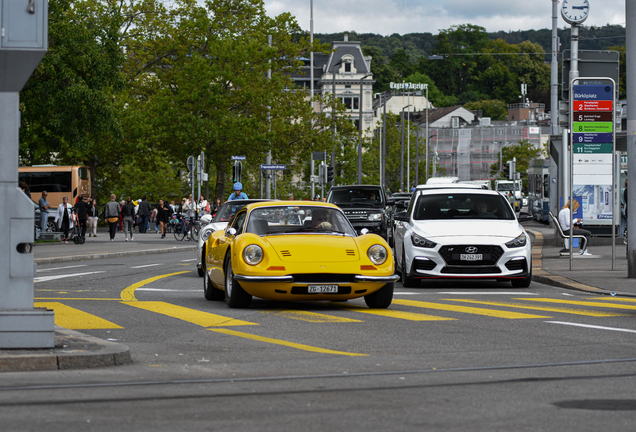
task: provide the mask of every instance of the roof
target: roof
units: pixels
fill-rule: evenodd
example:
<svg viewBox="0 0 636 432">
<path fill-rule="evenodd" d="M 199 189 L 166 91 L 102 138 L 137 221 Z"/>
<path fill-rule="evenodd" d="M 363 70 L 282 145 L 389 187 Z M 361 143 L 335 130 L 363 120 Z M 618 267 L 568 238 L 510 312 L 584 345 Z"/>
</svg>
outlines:
<svg viewBox="0 0 636 432">
<path fill-rule="evenodd" d="M 457 110 L 462 108 L 468 111 L 473 112 L 460 105 L 455 105 L 457 106 L 445 107 L 437 108 L 431 111 L 429 111 L 429 115 L 428 120 L 430 124 L 440 119 Z"/>
<path fill-rule="evenodd" d="M 329 203 L 317 201 L 311 201 L 289 200 L 284 200 L 280 201 L 262 201 L 254 203 L 248 204 L 245 208 L 251 211 L 253 209 L 257 208 L 274 206 L 279 207 L 281 206 L 286 207 L 325 207 L 334 208 L 340 210 L 338 206 Z"/>
</svg>

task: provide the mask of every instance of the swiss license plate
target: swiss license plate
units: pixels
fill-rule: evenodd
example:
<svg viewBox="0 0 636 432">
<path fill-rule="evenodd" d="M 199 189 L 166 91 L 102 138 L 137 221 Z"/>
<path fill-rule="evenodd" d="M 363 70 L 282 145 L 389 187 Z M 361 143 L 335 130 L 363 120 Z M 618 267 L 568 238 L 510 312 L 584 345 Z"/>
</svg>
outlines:
<svg viewBox="0 0 636 432">
<path fill-rule="evenodd" d="M 308 285 L 308 293 L 337 293 L 338 291 L 338 285 Z"/>
<path fill-rule="evenodd" d="M 460 260 L 467 261 L 481 261 L 483 258 L 483 254 L 460 254 Z"/>
</svg>

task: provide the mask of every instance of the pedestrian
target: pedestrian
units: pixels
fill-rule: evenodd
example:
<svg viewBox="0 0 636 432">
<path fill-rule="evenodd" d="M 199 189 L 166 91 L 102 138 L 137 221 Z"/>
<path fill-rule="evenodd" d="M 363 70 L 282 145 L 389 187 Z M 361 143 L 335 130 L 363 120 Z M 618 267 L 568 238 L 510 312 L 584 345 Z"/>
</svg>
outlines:
<svg viewBox="0 0 636 432">
<path fill-rule="evenodd" d="M 199 217 L 210 213 L 210 209 L 208 201 L 205 199 L 204 195 L 201 195 L 199 201 L 198 200 L 197 206 L 199 210 Z"/>
<path fill-rule="evenodd" d="M 55 218 L 55 222 L 57 223 L 58 227 L 63 233 L 63 237 L 61 241 L 68 244 L 69 230 L 73 228 L 72 207 L 68 202 L 68 196 L 63 196 L 63 202 L 58 206 Z"/>
<path fill-rule="evenodd" d="M 120 205 L 117 203 L 115 194 L 111 194 L 111 201 L 106 204 L 105 211 L 105 217 L 109 224 L 109 228 L 110 240 L 114 242 L 115 235 L 116 233 L 120 215 Z"/>
<path fill-rule="evenodd" d="M 217 197 L 213 204 L 211 211 L 214 216 L 218 211 L 219 209 L 222 205 L 221 199 Z"/>
<path fill-rule="evenodd" d="M 146 196 L 144 195 L 141 202 L 139 206 L 138 214 L 140 219 L 139 228 L 139 233 L 146 233 L 148 226 L 148 221 L 150 217 L 151 212 L 151 208 Z"/>
<path fill-rule="evenodd" d="M 89 237 L 91 236 L 96 237 L 97 226 L 98 220 L 98 210 L 97 205 L 95 200 L 89 197 L 90 208 L 88 212 L 88 225 Z"/>
<path fill-rule="evenodd" d="M 126 243 L 129 240 L 128 233 L 130 233 L 130 241 L 134 241 L 134 235 L 133 226 L 135 218 L 135 208 L 130 197 L 126 197 L 126 202 L 122 208 L 121 213 L 123 217 L 125 238 Z"/>
<path fill-rule="evenodd" d="M 91 207 L 91 203 L 86 202 L 81 194 L 78 196 L 78 200 L 75 206 L 78 222 L 78 224 L 81 230 L 81 237 L 85 238 L 86 231 L 87 225 L 88 214 Z"/>
<path fill-rule="evenodd" d="M 627 244 L 628 232 L 627 228 L 628 220 L 628 179 L 626 176 L 625 180 L 623 194 L 623 211 L 621 219 L 621 235 L 623 236 L 624 240 L 623 239 L 624 244 Z"/>
<path fill-rule="evenodd" d="M 47 231 L 48 223 L 48 219 L 49 215 L 48 212 L 51 206 L 47 199 L 49 193 L 43 189 L 41 197 L 38 202 L 40 213 L 40 228 L 42 232 Z"/>
<path fill-rule="evenodd" d="M 25 182 L 19 182 L 19 187 L 23 192 L 29 199 L 32 199 L 29 187 L 28 186 Z"/>
<path fill-rule="evenodd" d="M 159 223 L 159 227 L 161 234 L 161 239 L 165 238 L 167 226 L 169 220 L 170 214 L 169 206 L 164 201 L 160 199 L 156 209 L 157 211 L 156 219 Z"/>
<path fill-rule="evenodd" d="M 123 231 L 123 214 L 121 214 L 121 210 L 125 204 L 126 203 L 125 200 L 121 200 L 119 204 L 120 204 L 119 224 L 119 231 Z"/>
<path fill-rule="evenodd" d="M 583 223 L 582 219 L 572 217 L 572 213 L 577 211 L 580 205 L 578 201 L 575 199 L 571 207 L 569 199 L 559 213 L 558 220 L 559 218 L 559 223 L 565 235 L 569 237 L 571 225 L 573 228 L 573 235 L 583 235 L 586 239 L 586 246 L 589 241 L 591 236 L 591 232 L 580 228 Z M 588 252 L 587 246 L 584 250 L 583 242 L 580 242 L 580 254 L 588 256 L 593 255 Z"/>
<path fill-rule="evenodd" d="M 228 201 L 242 199 L 248 199 L 248 196 L 244 193 L 242 191 L 243 187 L 241 182 L 236 182 L 233 186 L 234 193 L 233 193 L 229 196 Z"/>
</svg>

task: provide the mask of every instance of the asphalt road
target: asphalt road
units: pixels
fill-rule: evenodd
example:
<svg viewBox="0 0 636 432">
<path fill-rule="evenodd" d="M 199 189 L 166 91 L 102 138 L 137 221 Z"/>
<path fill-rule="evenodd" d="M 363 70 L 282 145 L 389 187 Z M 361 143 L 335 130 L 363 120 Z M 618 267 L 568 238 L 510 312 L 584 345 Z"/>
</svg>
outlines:
<svg viewBox="0 0 636 432">
<path fill-rule="evenodd" d="M 341 303 L 277 303 L 255 299 L 248 310 L 229 309 L 224 302 L 205 301 L 192 252 L 41 265 L 35 283 L 35 302 L 54 308 L 58 325 L 129 345 L 135 364 L 101 369 L 0 374 L 0 429 L 4 431 L 135 430 L 295 431 L 354 430 L 444 431 L 633 430 L 636 406 L 635 379 L 636 303 L 630 299 L 602 298 L 533 283 L 528 289 L 514 289 L 507 283 L 430 283 L 418 289 L 406 289 L 397 284 L 393 305 L 387 310 L 369 310 L 362 299 Z"/>
</svg>

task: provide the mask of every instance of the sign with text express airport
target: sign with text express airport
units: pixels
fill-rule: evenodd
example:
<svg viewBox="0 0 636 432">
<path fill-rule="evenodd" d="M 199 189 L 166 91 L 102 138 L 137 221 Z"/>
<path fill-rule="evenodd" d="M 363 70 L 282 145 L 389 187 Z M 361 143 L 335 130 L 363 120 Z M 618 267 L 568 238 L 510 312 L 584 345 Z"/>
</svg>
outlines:
<svg viewBox="0 0 636 432">
<path fill-rule="evenodd" d="M 580 78 L 573 84 L 571 93 L 572 101 L 571 129 L 572 133 L 572 166 L 573 198 L 581 203 L 580 216 L 587 224 L 602 225 L 611 224 L 612 216 L 612 189 L 613 179 L 614 125 L 615 85 L 611 79 Z"/>
</svg>

